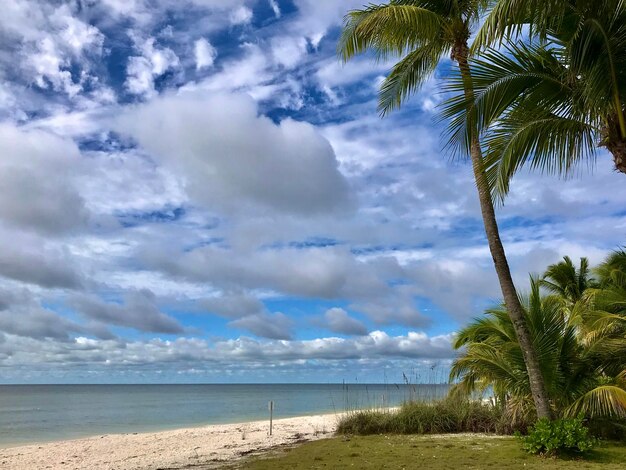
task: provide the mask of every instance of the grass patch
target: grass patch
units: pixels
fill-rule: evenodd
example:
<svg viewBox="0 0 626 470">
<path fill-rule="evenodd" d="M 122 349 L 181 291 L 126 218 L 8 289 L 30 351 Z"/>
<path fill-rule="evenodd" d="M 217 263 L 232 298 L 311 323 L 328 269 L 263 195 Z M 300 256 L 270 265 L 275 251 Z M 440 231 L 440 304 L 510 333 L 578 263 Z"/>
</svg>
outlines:
<svg viewBox="0 0 626 470">
<path fill-rule="evenodd" d="M 403 404 L 398 411 L 380 411 L 368 410 L 351 412 L 340 421 L 337 431 L 340 434 L 350 434 L 365 435 L 386 433 L 405 434 L 435 434 L 464 432 L 510 434 L 516 430 L 511 424 L 511 420 L 505 418 L 504 413 L 497 407 L 476 401 L 446 399 L 435 402 L 411 402 Z"/>
<path fill-rule="evenodd" d="M 543 469 L 586 469 L 621 470 L 626 459 L 626 446 L 613 443 L 604 443 L 587 455 L 584 460 L 571 459 L 556 459 L 533 456 L 524 452 L 515 438 L 479 435 L 461 435 L 431 436 L 389 435 L 341 437 L 306 443 L 298 447 L 283 449 L 260 457 L 242 461 L 227 468 L 234 469 L 267 470 L 298 469 L 400 469 L 427 468 L 432 470 L 447 469 L 518 469 L 522 468 Z"/>
</svg>

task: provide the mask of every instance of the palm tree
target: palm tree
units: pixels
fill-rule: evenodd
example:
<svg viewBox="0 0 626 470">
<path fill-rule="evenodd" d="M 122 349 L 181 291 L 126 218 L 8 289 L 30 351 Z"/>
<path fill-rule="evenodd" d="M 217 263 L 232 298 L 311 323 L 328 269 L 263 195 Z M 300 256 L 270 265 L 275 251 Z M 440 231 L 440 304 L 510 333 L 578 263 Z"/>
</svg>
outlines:
<svg viewBox="0 0 626 470">
<path fill-rule="evenodd" d="M 581 300 L 583 294 L 591 285 L 593 281 L 589 276 L 590 272 L 588 259 L 584 257 L 580 259 L 580 265 L 577 270 L 570 257 L 566 256 L 558 263 L 550 265 L 539 282 L 540 286 L 545 288 L 553 294 L 557 295 L 566 300 L 570 306 Z"/>
<path fill-rule="evenodd" d="M 338 52 L 345 61 L 360 53 L 372 50 L 378 58 L 401 57 L 381 86 L 379 97 L 379 109 L 383 115 L 398 107 L 430 77 L 444 56 L 448 54 L 457 64 L 463 83 L 463 93 L 467 100 L 473 101 L 473 91 L 469 63 L 469 39 L 481 16 L 491 2 L 487 0 L 391 0 L 388 4 L 372 5 L 364 9 L 351 11 L 346 15 L 343 32 L 338 47 Z M 522 307 L 517 296 L 499 231 L 485 171 L 485 165 L 477 132 L 471 129 L 469 133 L 469 149 L 485 231 L 506 306 L 519 341 L 527 370 L 538 417 L 551 418 L 551 408 L 538 360 L 535 354 Z"/>
<path fill-rule="evenodd" d="M 542 296 L 540 292 L 540 281 L 531 278 L 531 291 L 522 300 L 534 347 L 537 352 L 550 398 L 559 415 L 576 416 L 581 413 L 593 417 L 626 418 L 626 358 L 619 353 L 626 347 L 626 341 L 623 337 L 620 344 L 608 341 L 612 334 L 611 330 L 622 328 L 626 323 L 626 318 L 605 318 L 603 324 L 596 323 L 596 335 L 590 340 L 590 336 L 582 337 L 580 328 L 573 316 L 563 315 L 562 309 L 563 303 L 559 295 Z M 458 333 L 454 348 L 465 348 L 463 354 L 454 361 L 451 373 L 451 380 L 460 380 L 454 390 L 458 393 L 471 393 L 491 388 L 498 404 L 502 405 L 514 422 L 528 422 L 530 410 L 530 386 L 522 358 L 521 349 L 513 331 L 513 326 L 503 306 L 486 311 L 486 317 L 477 319 Z M 583 320 L 591 326 L 597 316 L 590 310 Z M 619 365 L 615 368 L 614 360 L 620 361 Z"/>
<path fill-rule="evenodd" d="M 626 174 L 626 120 L 624 113 L 626 86 L 626 3 L 622 0 L 604 0 L 600 2 L 583 0 L 547 1 L 529 0 L 500 0 L 495 5 L 477 37 L 477 49 L 495 42 L 503 36 L 515 41 L 521 33 L 524 25 L 531 27 L 530 43 L 507 43 L 504 50 L 486 49 L 472 64 L 474 94 L 469 101 L 464 92 L 464 81 L 460 76 L 448 90 L 458 93 L 456 97 L 448 101 L 445 115 L 452 117 L 453 124 L 451 140 L 465 144 L 466 127 L 478 127 L 484 136 L 489 181 L 495 195 L 502 197 L 508 192 L 510 179 L 525 163 L 547 172 L 568 175 L 577 162 L 594 162 L 598 146 L 605 147 L 612 154 L 616 170 Z"/>
</svg>

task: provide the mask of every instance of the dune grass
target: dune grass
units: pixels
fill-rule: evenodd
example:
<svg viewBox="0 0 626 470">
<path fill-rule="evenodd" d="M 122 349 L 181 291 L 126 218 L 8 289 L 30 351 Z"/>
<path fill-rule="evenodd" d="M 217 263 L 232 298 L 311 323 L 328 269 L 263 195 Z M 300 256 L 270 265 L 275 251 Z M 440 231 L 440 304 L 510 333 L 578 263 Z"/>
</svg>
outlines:
<svg viewBox="0 0 626 470">
<path fill-rule="evenodd" d="M 584 460 L 574 456 L 557 459 L 539 457 L 525 453 L 515 438 L 489 435 L 461 434 L 443 435 L 380 435 L 341 437 L 306 443 L 296 447 L 284 448 L 239 462 L 227 468 L 259 470 L 306 469 L 406 469 L 427 468 L 432 470 L 461 468 L 465 470 L 490 468 L 495 469 L 595 469 L 612 470 L 623 469 L 626 461 L 626 445 L 614 443 L 604 443 L 586 455 Z"/>
<path fill-rule="evenodd" d="M 461 432 L 511 434 L 516 430 L 524 430 L 524 423 L 512 426 L 511 420 L 506 418 L 500 408 L 477 401 L 461 400 L 447 398 L 442 400 L 431 402 L 408 402 L 404 404 L 397 410 L 363 410 L 350 412 L 339 422 L 337 432 L 341 434 L 349 434 L 364 435 L 385 433 L 402 434 L 428 434 L 457 433 Z"/>
</svg>

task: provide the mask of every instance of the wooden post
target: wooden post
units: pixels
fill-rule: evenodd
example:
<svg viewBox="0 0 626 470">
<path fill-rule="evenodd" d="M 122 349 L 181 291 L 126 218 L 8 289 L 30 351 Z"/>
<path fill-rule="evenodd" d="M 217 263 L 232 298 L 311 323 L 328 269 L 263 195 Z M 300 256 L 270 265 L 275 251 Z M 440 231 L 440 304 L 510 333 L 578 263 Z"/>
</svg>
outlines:
<svg viewBox="0 0 626 470">
<path fill-rule="evenodd" d="M 270 421 L 269 434 L 271 437 L 273 429 L 273 414 L 274 402 L 269 400 L 268 407 L 270 415 Z"/>
</svg>

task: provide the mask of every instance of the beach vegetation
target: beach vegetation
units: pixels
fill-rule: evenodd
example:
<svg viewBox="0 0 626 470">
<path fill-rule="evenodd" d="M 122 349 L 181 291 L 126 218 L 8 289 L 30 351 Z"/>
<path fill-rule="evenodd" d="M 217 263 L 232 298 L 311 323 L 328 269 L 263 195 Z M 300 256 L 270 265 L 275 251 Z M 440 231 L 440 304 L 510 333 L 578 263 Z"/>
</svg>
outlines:
<svg viewBox="0 0 626 470">
<path fill-rule="evenodd" d="M 587 259 L 582 259 L 577 270 L 569 258 L 550 266 L 541 278 L 530 278 L 530 293 L 520 297 L 530 330 L 534 347 L 538 355 L 555 417 L 575 419 L 580 416 L 596 431 L 614 436 L 624 435 L 626 412 L 626 252 L 620 250 L 611 254 L 595 270 L 589 270 Z M 487 309 L 484 316 L 476 319 L 458 332 L 454 346 L 462 352 L 452 364 L 451 379 L 456 383 L 451 393 L 466 396 L 484 392 L 491 394 L 496 405 L 501 407 L 508 421 L 526 423 L 534 420 L 534 410 L 529 382 L 518 341 L 504 306 Z"/>
<path fill-rule="evenodd" d="M 475 433 L 487 433 L 510 434 L 514 431 L 522 428 L 512 428 L 505 419 L 501 409 L 485 402 L 454 397 L 430 402 L 424 401 L 406 402 L 397 409 L 387 410 L 357 410 L 348 413 L 340 419 L 337 428 L 339 434 L 352 435 L 366 435 L 386 433 L 401 434 L 434 434 L 470 432 Z"/>
<path fill-rule="evenodd" d="M 528 452 L 534 454 L 556 455 L 559 454 L 577 452 L 582 453 L 587 452 L 593 448 L 597 443 L 597 439 L 591 436 L 588 428 L 584 425 L 582 416 L 575 418 L 569 418 L 559 419 L 551 421 L 544 419 L 537 421 L 530 429 L 528 435 L 524 436 L 519 435 L 523 443 L 522 447 Z"/>
</svg>

